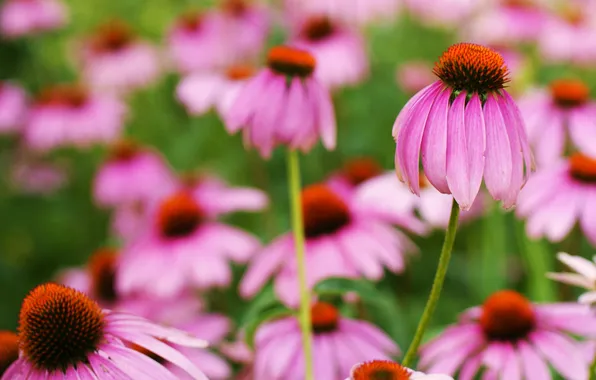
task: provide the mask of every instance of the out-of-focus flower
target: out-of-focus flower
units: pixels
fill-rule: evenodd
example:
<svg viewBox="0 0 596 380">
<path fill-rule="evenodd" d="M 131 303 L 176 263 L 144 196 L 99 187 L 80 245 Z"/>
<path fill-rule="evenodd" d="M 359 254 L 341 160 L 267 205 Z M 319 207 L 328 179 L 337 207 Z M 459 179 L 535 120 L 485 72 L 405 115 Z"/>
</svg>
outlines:
<svg viewBox="0 0 596 380">
<path fill-rule="evenodd" d="M 119 138 L 123 125 L 127 107 L 121 101 L 110 95 L 93 93 L 78 85 L 56 85 L 43 91 L 36 102 L 32 105 L 26 121 L 23 133 L 26 146 L 32 150 L 45 151 L 64 146 L 72 146 L 85 148 L 95 144 L 103 144 L 112 142 Z"/>
<path fill-rule="evenodd" d="M 432 73 L 432 68 L 427 62 L 421 61 L 410 61 L 399 66 L 396 71 L 396 82 L 405 92 L 413 94 L 421 90 L 435 81 L 435 77 Z"/>
<path fill-rule="evenodd" d="M 479 3 L 474 0 L 445 0 L 436 2 L 431 0 L 404 0 L 405 5 L 412 14 L 426 24 L 444 26 L 451 26 L 463 21 L 469 17 L 476 9 Z"/>
<path fill-rule="evenodd" d="M 313 75 L 316 65 L 314 57 L 304 50 L 287 46 L 277 46 L 269 50 L 267 68 L 262 70 L 241 89 L 225 121 L 227 129 L 231 134 L 243 129 L 245 143 L 248 147 L 255 146 L 263 157 L 270 157 L 275 146 L 281 144 L 287 145 L 292 149 L 310 150 L 320 136 L 326 149 L 334 149 L 336 142 L 336 125 L 334 109 L 329 92 Z"/>
<path fill-rule="evenodd" d="M 573 256 L 563 252 L 557 253 L 557 258 L 576 273 L 547 273 L 547 277 L 551 279 L 572 285 L 581 287 L 590 290 L 579 297 L 579 302 L 583 304 L 592 305 L 596 304 L 596 256 L 590 261 L 580 256 Z"/>
<path fill-rule="evenodd" d="M 373 178 L 383 173 L 384 171 L 380 164 L 377 161 L 370 157 L 358 157 L 346 161 L 342 167 L 330 176 L 330 177 L 327 181 L 336 191 L 340 192 L 346 196 L 350 196 L 360 185 Z"/>
<path fill-rule="evenodd" d="M 370 380 L 381 379 L 404 380 L 454 380 L 450 376 L 438 374 L 427 374 L 404 367 L 398 363 L 386 360 L 373 360 L 357 364 L 351 369 L 349 377 L 344 380 Z"/>
<path fill-rule="evenodd" d="M 451 374 L 462 380 L 473 380 L 479 372 L 484 372 L 484 378 L 517 379 L 551 379 L 550 365 L 566 379 L 587 379 L 590 362 L 582 356 L 581 343 L 573 337 L 593 338 L 596 333 L 596 317 L 585 305 L 566 303 L 537 305 L 531 303 L 520 294 L 514 291 L 506 290 L 497 292 L 490 296 L 481 307 L 474 307 L 465 312 L 457 324 L 448 328 L 439 336 L 422 347 L 419 367 L 432 372 Z"/>
<path fill-rule="evenodd" d="M 589 99 L 589 88 L 581 80 L 558 80 L 551 83 L 550 90 L 536 89 L 532 91 L 519 101 L 519 106 L 525 121 L 528 137 L 534 149 L 534 153 L 539 165 L 546 165 L 558 160 L 562 157 L 567 147 L 567 139 L 570 138 L 573 144 L 583 152 L 590 155 L 596 155 L 596 102 Z"/>
<path fill-rule="evenodd" d="M 399 11 L 399 0 L 353 0 L 348 3 L 342 0 L 284 0 L 288 14 L 301 15 L 308 17 L 313 16 L 326 16 L 331 19 L 353 25 L 362 25 L 376 21 L 389 20 L 393 19 Z"/>
<path fill-rule="evenodd" d="M 398 176 L 407 184 L 413 193 L 420 195 L 420 159 L 429 182 L 440 192 L 453 195 L 462 210 L 468 210 L 472 205 L 479 191 L 483 178 L 489 192 L 495 200 L 501 200 L 506 208 L 513 206 L 533 164 L 532 156 L 525 133 L 523 121 L 515 102 L 503 87 L 508 80 L 508 70 L 502 57 L 496 52 L 486 47 L 468 43 L 459 43 L 450 47 L 439 59 L 433 71 L 440 79 L 416 94 L 404 107 L 398 116 L 393 127 L 393 135 L 397 144 L 395 157 Z"/>
<path fill-rule="evenodd" d="M 190 114 L 197 116 L 204 114 L 211 108 L 215 108 L 219 114 L 224 120 L 227 116 L 241 89 L 253 75 L 255 71 L 253 67 L 248 65 L 231 66 L 223 72 L 216 71 L 212 72 L 201 72 L 188 75 L 181 81 L 177 87 L 176 92 L 177 99 L 182 103 Z"/>
<path fill-rule="evenodd" d="M 349 375 L 354 363 L 375 359 L 387 359 L 399 353 L 399 348 L 387 335 L 375 326 L 367 322 L 349 319 L 342 317 L 336 307 L 328 303 L 318 302 L 312 306 L 311 311 L 313 334 L 314 379 L 343 380 Z M 304 379 L 304 362 L 301 333 L 298 320 L 294 317 L 288 317 L 263 324 L 257 331 L 255 337 L 255 355 L 254 378 L 275 380 L 290 379 Z"/>
<path fill-rule="evenodd" d="M 13 164 L 10 176 L 12 185 L 19 191 L 26 193 L 46 195 L 51 194 L 66 185 L 68 181 L 68 174 L 66 168 L 60 165 L 49 162 L 44 162 L 42 159 L 26 156 L 18 156 Z"/>
<path fill-rule="evenodd" d="M 117 279 L 117 287 L 122 293 L 129 294 L 139 293 L 159 297 L 168 297 L 176 295 L 190 288 L 205 288 L 229 285 L 231 280 L 230 261 L 245 262 L 260 246 L 257 239 L 244 231 L 215 221 L 215 217 L 238 209 L 221 203 L 217 196 L 199 196 L 197 190 L 181 189 L 159 200 L 148 212 L 149 222 L 137 238 L 130 242 L 124 250 Z"/>
<path fill-rule="evenodd" d="M 165 160 L 159 153 L 147 148 L 140 146 L 129 140 L 121 140 L 113 145 L 106 161 L 100 168 L 94 180 L 94 197 L 99 205 L 113 207 L 123 205 L 132 205 L 138 203 L 144 204 L 155 198 L 172 191 L 177 185 L 177 181 Z"/>
<path fill-rule="evenodd" d="M 5 380 L 18 379 L 31 380 L 50 377 L 68 379 L 92 378 L 103 379 L 137 379 L 150 377 L 164 379 L 176 379 L 175 375 L 159 363 L 128 347 L 124 343 L 135 344 L 177 365 L 196 379 L 207 379 L 203 373 L 186 357 L 166 343 L 174 343 L 178 345 L 201 348 L 206 346 L 206 342 L 175 329 L 162 327 L 136 316 L 103 310 L 97 304 L 82 293 L 74 289 L 54 284 L 46 284 L 36 287 L 25 299 L 21 309 L 19 325 L 19 340 L 20 356 L 1 377 Z"/>
<path fill-rule="evenodd" d="M 18 359 L 19 353 L 19 346 L 18 337 L 15 333 L 8 331 L 0 330 L 0 376 L 9 368 L 12 363 Z"/>
<path fill-rule="evenodd" d="M 571 230 L 577 222 L 590 242 L 596 245 L 596 217 L 592 211 L 596 204 L 596 160 L 576 152 L 569 160 L 560 162 L 541 168 L 528 182 L 520 194 L 518 205 L 516 212 L 519 217 L 527 218 L 527 234 L 534 239 L 545 235 L 550 241 L 557 242 L 562 240 Z"/>
<path fill-rule="evenodd" d="M 160 72 L 160 60 L 156 48 L 147 42 L 139 39 L 135 36 L 127 24 L 114 20 L 101 25 L 91 37 L 83 43 L 80 56 L 84 80 L 94 89 L 110 91 L 121 93 L 147 86 L 156 80 Z"/>
<path fill-rule="evenodd" d="M 120 204 L 113 210 L 111 222 L 111 229 L 114 234 L 125 241 L 133 241 L 143 230 L 143 228 L 147 219 L 147 205 L 143 202 L 135 202 L 131 203 L 126 203 Z"/>
<path fill-rule="evenodd" d="M 303 49 L 311 53 L 316 61 L 315 76 L 323 84 L 331 89 L 344 86 L 357 84 L 364 80 L 368 73 L 368 58 L 363 38 L 355 31 L 343 26 L 327 17 L 318 16 L 307 19 L 299 23 L 298 31 L 292 40 L 292 45 Z"/>
<path fill-rule="evenodd" d="M 0 82 L 0 133 L 11 133 L 19 131 L 24 123 L 25 114 L 27 109 L 27 99 L 24 91 L 19 87 L 9 82 Z"/>
<path fill-rule="evenodd" d="M 66 8 L 62 2 L 58 0 L 6 0 L 1 7 L 0 12 L 0 30 L 1 34 L 7 37 L 12 38 L 33 34 L 62 27 L 67 21 L 68 17 L 68 13 Z"/>
<path fill-rule="evenodd" d="M 388 221 L 375 217 L 363 208 L 358 208 L 354 198 L 329 185 L 317 184 L 305 188 L 302 193 L 302 204 L 306 242 L 307 285 L 311 288 L 322 279 L 335 276 L 342 277 L 357 278 L 362 276 L 377 281 L 384 276 L 384 267 L 393 272 L 400 272 L 404 270 L 404 257 L 407 252 L 415 251 L 415 245 L 401 232 L 394 229 Z M 295 306 L 299 302 L 297 266 L 294 253 L 295 249 L 292 234 L 288 233 L 279 237 L 254 257 L 240 285 L 240 294 L 247 297 L 254 295 L 271 276 L 275 277 L 275 291 L 278 297 L 288 305 Z M 422 233 L 425 226 L 413 216 L 402 213 L 400 226 Z"/>
</svg>

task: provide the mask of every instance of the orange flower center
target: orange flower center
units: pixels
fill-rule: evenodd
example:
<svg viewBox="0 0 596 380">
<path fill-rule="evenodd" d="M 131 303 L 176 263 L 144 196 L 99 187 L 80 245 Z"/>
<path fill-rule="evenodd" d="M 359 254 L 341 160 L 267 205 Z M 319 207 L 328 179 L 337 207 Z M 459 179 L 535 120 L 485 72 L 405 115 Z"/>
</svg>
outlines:
<svg viewBox="0 0 596 380">
<path fill-rule="evenodd" d="M 350 222 L 350 215 L 348 207 L 341 198 L 325 185 L 318 184 L 306 187 L 302 192 L 302 206 L 304 218 L 304 226 L 306 238 L 315 238 L 320 236 L 334 233 Z"/>
<path fill-rule="evenodd" d="M 372 361 L 366 362 L 359 365 L 352 371 L 351 380 L 407 380 L 411 378 L 410 373 L 406 368 L 395 362 L 384 360 L 374 360 Z"/>
<path fill-rule="evenodd" d="M 113 302 L 117 300 L 117 294 L 115 288 L 115 278 L 117 259 L 118 256 L 116 251 L 112 249 L 102 249 L 97 251 L 89 258 L 88 269 L 91 276 L 91 289 L 93 296 L 102 301 L 109 302 Z"/>
<path fill-rule="evenodd" d="M 231 80 L 236 81 L 247 79 L 253 76 L 255 71 L 253 66 L 248 65 L 236 65 L 229 67 L 226 71 L 226 77 Z"/>
<path fill-rule="evenodd" d="M 573 178 L 581 182 L 590 183 L 596 183 L 596 159 L 587 156 L 580 153 L 576 153 L 571 156 L 569 160 L 570 166 L 570 173 Z"/>
<path fill-rule="evenodd" d="M 444 52 L 436 63 L 433 71 L 440 79 L 444 83 L 456 91 L 466 91 L 469 93 L 476 93 L 483 94 L 501 89 L 508 80 L 508 69 L 502 56 L 497 52 L 487 47 L 470 43 L 460 43 L 451 46 Z"/>
<path fill-rule="evenodd" d="M 336 330 L 339 320 L 339 313 L 336 307 L 328 303 L 322 302 L 318 302 L 313 304 L 311 308 L 311 313 L 313 332 L 318 334 L 331 332 Z"/>
<path fill-rule="evenodd" d="M 76 84 L 59 84 L 43 89 L 38 98 L 38 103 L 44 105 L 63 106 L 75 109 L 84 106 L 88 100 L 88 91 L 83 87 Z"/>
<path fill-rule="evenodd" d="M 270 69 L 281 75 L 292 76 L 307 77 L 311 75 L 315 68 L 316 64 L 315 58 L 309 53 L 303 50 L 287 46 L 278 46 L 271 48 L 268 54 L 267 63 Z"/>
<path fill-rule="evenodd" d="M 15 333 L 8 331 L 0 331 L 0 376 L 5 372 L 12 363 L 18 359 L 19 351 L 19 346 L 18 337 Z"/>
<path fill-rule="evenodd" d="M 158 227 L 162 237 L 166 239 L 174 239 L 186 237 L 192 234 L 199 226 L 203 218 L 203 213 L 198 203 L 193 198 L 191 194 L 185 191 L 181 191 L 164 200 L 160 206 L 158 212 Z"/>
<path fill-rule="evenodd" d="M 487 299 L 482 307 L 482 313 L 480 319 L 480 324 L 487 339 L 502 341 L 516 341 L 524 338 L 536 327 L 536 318 L 534 310 L 530 302 L 520 294 L 514 291 L 509 290 L 505 290 L 494 293 Z"/>
<path fill-rule="evenodd" d="M 99 53 L 110 52 L 115 52 L 123 49 L 129 45 L 134 40 L 134 36 L 129 26 L 121 20 L 113 20 L 100 26 L 97 30 L 91 41 L 91 45 L 93 50 Z"/>
<path fill-rule="evenodd" d="M 322 40 L 328 37 L 334 33 L 335 27 L 329 18 L 324 16 L 320 17 L 314 17 L 309 19 L 303 26 L 300 34 L 306 39 L 315 42 Z"/>
<path fill-rule="evenodd" d="M 131 140 L 123 139 L 118 141 L 110 147 L 109 158 L 110 161 L 124 162 L 132 159 L 140 152 L 140 148 L 137 143 Z"/>
<path fill-rule="evenodd" d="M 199 30 L 201 26 L 203 19 L 203 15 L 200 11 L 192 10 L 184 13 L 180 16 L 177 23 L 183 29 L 191 32 Z"/>
<path fill-rule="evenodd" d="M 75 366 L 86 361 L 88 355 L 97 350 L 103 339 L 105 322 L 102 310 L 96 303 L 82 293 L 71 288 L 55 284 L 49 283 L 37 287 L 28 294 L 23 303 L 20 314 L 19 326 L 20 348 L 27 360 L 37 369 L 43 371 L 64 371 L 70 366 Z"/>
<path fill-rule="evenodd" d="M 368 180 L 381 174 L 382 170 L 381 166 L 375 160 L 371 158 L 361 158 L 359 159 L 355 159 L 348 162 L 344 166 L 342 171 L 344 175 L 352 185 L 358 185 Z"/>
<path fill-rule="evenodd" d="M 244 0 L 226 0 L 222 3 L 222 7 L 225 12 L 231 15 L 236 17 L 240 17 L 245 14 L 249 7 L 248 1 Z"/>
<path fill-rule="evenodd" d="M 555 103 L 561 107 L 575 107 L 583 104 L 589 99 L 589 89 L 582 81 L 576 80 L 554 80 L 550 85 L 551 94 Z"/>
</svg>

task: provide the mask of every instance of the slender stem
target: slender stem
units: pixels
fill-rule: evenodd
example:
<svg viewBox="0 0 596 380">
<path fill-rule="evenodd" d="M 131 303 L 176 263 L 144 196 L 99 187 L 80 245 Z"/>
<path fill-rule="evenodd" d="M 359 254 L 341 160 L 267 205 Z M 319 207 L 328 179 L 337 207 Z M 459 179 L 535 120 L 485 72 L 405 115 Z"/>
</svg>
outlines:
<svg viewBox="0 0 596 380">
<path fill-rule="evenodd" d="M 589 372 L 589 380 L 596 380 L 596 357 L 595 357 L 590 367 Z"/>
<path fill-rule="evenodd" d="M 459 212 L 459 206 L 455 200 L 453 200 L 449 222 L 439 261 L 438 267 L 429 297 L 422 316 L 420 320 L 413 340 L 409 347 L 407 352 L 402 362 L 402 366 L 409 366 L 416 355 L 426 329 L 430 321 L 439 300 L 445 278 L 448 268 L 455 239 L 458 222 Z"/>
<path fill-rule="evenodd" d="M 311 306 L 310 297 L 310 292 L 307 286 L 306 279 L 305 244 L 301 198 L 301 182 L 299 160 L 299 156 L 296 150 L 288 150 L 287 160 L 288 168 L 288 172 L 289 192 L 291 205 L 292 225 L 296 251 L 296 256 L 298 269 L 300 300 L 300 323 L 302 334 L 303 348 L 305 360 L 305 380 L 313 380 L 312 335 L 312 331 L 310 310 Z"/>
</svg>

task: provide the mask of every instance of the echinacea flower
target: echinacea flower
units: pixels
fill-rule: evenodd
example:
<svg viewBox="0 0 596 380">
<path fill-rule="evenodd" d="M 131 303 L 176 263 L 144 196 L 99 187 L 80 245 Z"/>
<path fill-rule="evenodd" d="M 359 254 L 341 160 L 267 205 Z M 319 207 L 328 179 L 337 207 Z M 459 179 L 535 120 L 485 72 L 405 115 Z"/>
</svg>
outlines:
<svg viewBox="0 0 596 380">
<path fill-rule="evenodd" d="M 506 208 L 513 206 L 533 164 L 532 157 L 525 134 L 523 121 L 515 102 L 503 87 L 508 80 L 508 70 L 502 57 L 494 51 L 484 46 L 468 43 L 460 43 L 451 46 L 439 59 L 433 71 L 440 79 L 416 94 L 404 107 L 398 116 L 393 127 L 393 135 L 396 140 L 396 171 L 414 194 L 420 195 L 420 178 L 419 173 L 420 159 L 428 181 L 440 192 L 453 195 L 463 211 L 469 209 L 477 196 L 483 179 L 489 192 L 495 200 L 501 200 Z"/>
<path fill-rule="evenodd" d="M 19 87 L 9 82 L 0 82 L 0 133 L 13 133 L 19 131 L 24 123 L 25 113 L 27 109 L 27 100 L 25 92 Z"/>
<path fill-rule="evenodd" d="M 213 213 L 213 209 L 217 210 L 220 204 L 213 198 L 195 196 L 191 190 L 181 189 L 158 200 L 148 211 L 149 220 L 142 232 L 124 248 L 117 277 L 117 289 L 124 294 L 143 294 L 163 298 L 177 295 L 188 289 L 197 288 L 223 287 L 230 284 L 232 275 L 229 261 L 244 262 L 261 246 L 256 238 L 244 231 L 215 221 L 213 216 L 223 213 Z"/>
<path fill-rule="evenodd" d="M 472 308 L 464 312 L 457 324 L 448 328 L 441 334 L 422 347 L 419 367 L 433 372 L 457 375 L 458 380 L 473 380 L 479 373 L 483 373 L 484 378 L 513 380 L 552 379 L 550 367 L 567 379 L 586 380 L 590 363 L 582 354 L 581 342 L 574 337 L 593 338 L 596 333 L 596 318 L 590 310 L 583 305 L 570 303 L 548 304 L 532 304 L 518 292 L 504 289 L 489 296 L 482 306 Z"/>
<path fill-rule="evenodd" d="M 178 366 L 194 379 L 206 380 L 205 375 L 181 353 L 165 343 L 174 343 L 179 345 L 200 348 L 205 347 L 206 342 L 175 329 L 162 327 L 136 316 L 101 309 L 97 304 L 79 291 L 60 285 L 50 283 L 38 286 L 27 295 L 21 309 L 19 323 L 19 357 L 2 376 L 3 380 L 21 379 L 28 380 L 55 378 L 74 380 L 84 378 L 134 380 L 144 378 L 176 380 L 176 376 L 163 366 L 140 353 L 126 346 L 125 343 L 134 344 L 158 355 Z"/>
<path fill-rule="evenodd" d="M 384 360 L 373 360 L 354 365 L 350 372 L 350 376 L 344 380 L 377 380 L 381 379 L 396 380 L 454 380 L 450 376 L 438 374 L 426 374 L 412 370 L 392 361 Z"/>
<path fill-rule="evenodd" d="M 377 161 L 371 157 L 356 157 L 345 162 L 340 169 L 333 173 L 327 181 L 336 191 L 342 192 L 345 196 L 349 196 L 355 192 L 358 187 L 367 181 L 380 175 L 383 174 L 383 169 Z"/>
<path fill-rule="evenodd" d="M 18 337 L 15 333 L 10 331 L 0 330 L 0 378 L 5 371 L 9 368 L 12 363 L 18 359 L 19 353 L 19 346 Z"/>
<path fill-rule="evenodd" d="M 348 2 L 341 0 L 285 0 L 285 5 L 288 13 L 309 16 L 326 16 L 334 20 L 353 25 L 360 26 L 376 21 L 390 20 L 394 18 L 398 12 L 399 8 L 399 0 L 355 0 Z"/>
<path fill-rule="evenodd" d="M 533 238 L 545 236 L 551 241 L 556 242 L 561 241 L 572 229 L 577 222 L 586 237 L 592 244 L 596 244 L 596 219 L 591 211 L 596 203 L 596 159 L 584 155 L 580 153 L 575 153 L 567 160 L 561 161 L 542 168 L 531 178 L 520 194 L 518 205 L 516 212 L 519 217 L 527 218 L 526 230 L 528 235 Z"/>
<path fill-rule="evenodd" d="M 131 140 L 120 140 L 111 146 L 108 158 L 100 168 L 94 180 L 94 197 L 99 205 L 108 206 L 132 205 L 136 203 L 144 204 L 159 196 L 172 191 L 176 187 L 177 182 L 175 177 L 165 160 L 159 153 L 145 147 L 140 146 Z"/>
<path fill-rule="evenodd" d="M 298 31 L 292 40 L 292 45 L 310 52 L 316 60 L 315 77 L 324 85 L 331 89 L 349 85 L 353 85 L 363 81 L 368 73 L 368 58 L 363 38 L 357 32 L 339 24 L 326 17 L 310 17 L 299 23 Z"/>
<path fill-rule="evenodd" d="M 91 37 L 83 43 L 80 56 L 84 80 L 94 89 L 123 93 L 147 86 L 156 80 L 160 72 L 160 65 L 159 58 L 156 48 L 147 42 L 138 39 L 124 22 L 114 20 L 101 25 Z"/>
<path fill-rule="evenodd" d="M 576 273 L 547 273 L 547 277 L 551 279 L 572 285 L 581 287 L 589 291 L 580 296 L 578 300 L 581 304 L 594 305 L 596 302 L 596 256 L 591 261 L 579 256 L 574 256 L 563 252 L 557 253 L 557 258 Z"/>
<path fill-rule="evenodd" d="M 399 87 L 407 93 L 412 94 L 416 93 L 435 81 L 435 77 L 432 73 L 432 69 L 428 63 L 423 61 L 410 61 L 399 66 L 396 70 L 396 81 Z"/>
<path fill-rule="evenodd" d="M 435 26 L 453 26 L 468 19 L 469 16 L 475 12 L 479 4 L 476 0 L 445 0 L 436 2 L 432 0 L 404 0 L 404 4 L 408 11 L 416 18 L 425 24 Z"/>
<path fill-rule="evenodd" d="M 276 46 L 269 51 L 266 68 L 262 70 L 244 86 L 238 95 L 225 121 L 228 132 L 235 133 L 243 128 L 245 145 L 257 148 L 263 157 L 269 158 L 275 146 L 281 144 L 287 145 L 292 149 L 310 150 L 320 136 L 326 149 L 334 149 L 336 142 L 336 124 L 334 110 L 328 90 L 312 75 L 317 65 L 314 57 L 306 51 L 288 46 Z"/>
<path fill-rule="evenodd" d="M 119 138 L 123 126 L 126 107 L 121 101 L 110 95 L 93 93 L 78 85 L 57 85 L 43 90 L 37 101 L 32 105 L 27 118 L 23 133 L 26 146 L 32 150 L 45 151 L 65 146 L 72 146 L 85 148 L 95 144 L 103 144 L 110 143 Z"/>
<path fill-rule="evenodd" d="M 391 222 L 373 216 L 364 209 L 360 209 L 352 196 L 325 184 L 315 184 L 304 188 L 301 195 L 306 245 L 307 284 L 310 289 L 320 280 L 330 277 L 366 278 L 379 281 L 384 275 L 384 268 L 396 273 L 403 271 L 405 266 L 405 254 L 416 249 L 406 235 L 392 227 Z M 275 239 L 270 245 L 254 256 L 240 285 L 240 294 L 246 297 L 254 295 L 267 282 L 270 277 L 274 277 L 275 294 L 286 304 L 294 306 L 299 302 L 297 265 L 294 253 L 295 249 L 294 238 L 290 232 Z M 400 226 L 422 233 L 425 227 L 411 215 L 403 213 Z"/>
<path fill-rule="evenodd" d="M 549 90 L 537 89 L 531 92 L 519 101 L 519 105 L 526 124 L 528 137 L 531 144 L 538 164 L 543 165 L 549 164 L 561 158 L 569 145 L 568 139 L 581 151 L 590 155 L 596 155 L 596 102 L 589 97 L 589 89 L 585 83 L 579 80 L 556 80 L 551 83 Z"/>
<path fill-rule="evenodd" d="M 212 108 L 215 108 L 223 120 L 225 120 L 238 94 L 242 88 L 253 75 L 255 71 L 251 65 L 235 65 L 229 67 L 224 71 L 213 71 L 192 73 L 182 79 L 176 89 L 176 97 L 185 107 L 190 114 L 196 116 L 202 115 Z"/>
<path fill-rule="evenodd" d="M 67 9 L 61 1 L 57 0 L 7 0 L 2 5 L 0 11 L 0 33 L 5 36 L 10 38 L 14 38 L 59 28 L 63 26 L 67 21 L 68 15 Z"/>
<path fill-rule="evenodd" d="M 388 360 L 399 353 L 399 348 L 384 332 L 368 322 L 349 319 L 341 316 L 336 307 L 327 303 L 319 302 L 312 305 L 311 310 L 313 338 L 314 379 L 343 380 L 349 375 L 354 363 L 375 359 L 384 359 Z M 255 356 L 254 379 L 283 380 L 299 380 L 304 379 L 304 358 L 302 348 L 301 332 L 298 320 L 294 317 L 288 317 L 266 323 L 259 327 L 255 336 Z"/>
</svg>

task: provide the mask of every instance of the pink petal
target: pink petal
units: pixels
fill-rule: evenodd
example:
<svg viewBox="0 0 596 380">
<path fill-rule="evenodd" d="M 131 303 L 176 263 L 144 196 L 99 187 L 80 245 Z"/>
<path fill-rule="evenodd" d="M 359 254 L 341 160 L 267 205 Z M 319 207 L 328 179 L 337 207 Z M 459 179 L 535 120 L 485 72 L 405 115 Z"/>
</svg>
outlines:
<svg viewBox="0 0 596 380">
<path fill-rule="evenodd" d="M 446 178 L 447 158 L 447 121 L 451 91 L 444 89 L 438 96 L 434 103 L 428 118 L 427 123 L 423 137 L 421 150 L 422 154 L 422 161 L 425 175 L 431 184 L 442 193 L 446 194 L 450 194 Z"/>
<path fill-rule="evenodd" d="M 323 144 L 329 151 L 335 149 L 336 143 L 336 123 L 335 114 L 329 91 L 320 84 L 313 80 L 309 85 L 313 86 L 313 91 L 318 108 L 318 118 L 317 123 L 319 132 L 320 132 Z"/>
<path fill-rule="evenodd" d="M 486 138 L 485 167 L 484 176 L 486 185 L 490 193 L 495 200 L 501 200 L 505 199 L 508 193 L 511 182 L 512 165 L 511 148 L 507 132 L 495 95 L 489 94 L 486 101 L 484 109 L 484 117 L 486 128 Z"/>
<path fill-rule="evenodd" d="M 589 365 L 583 358 L 580 350 L 576 342 L 560 334 L 548 331 L 541 331 L 533 334 L 530 338 L 535 346 L 549 361 L 552 366 L 563 376 L 572 380 L 583 380 L 587 378 L 587 372 Z"/>
<path fill-rule="evenodd" d="M 551 375 L 550 370 L 544 360 L 538 355 L 533 347 L 524 341 L 520 341 L 518 344 L 518 351 L 519 353 L 524 375 L 527 380 L 540 380 L 551 379 Z"/>
<path fill-rule="evenodd" d="M 591 156 L 596 156 L 596 105 L 591 104 L 575 110 L 570 110 L 568 113 L 568 129 L 574 144 L 584 153 Z"/>
<path fill-rule="evenodd" d="M 289 236 L 282 236 L 274 241 L 254 257 L 242 279 L 240 285 L 240 294 L 244 297 L 249 297 L 255 294 L 269 279 L 278 268 L 282 265 L 284 260 L 292 255 L 292 245 Z"/>
</svg>

